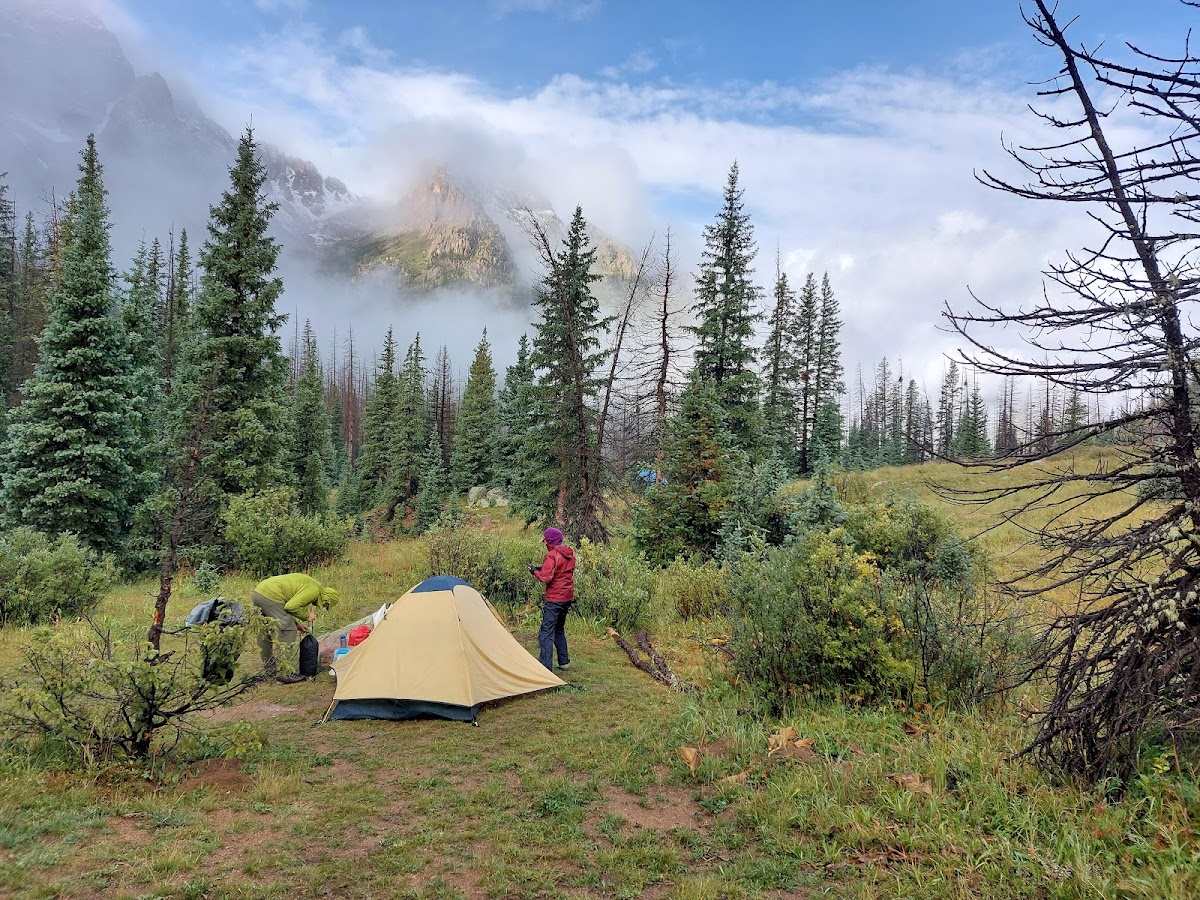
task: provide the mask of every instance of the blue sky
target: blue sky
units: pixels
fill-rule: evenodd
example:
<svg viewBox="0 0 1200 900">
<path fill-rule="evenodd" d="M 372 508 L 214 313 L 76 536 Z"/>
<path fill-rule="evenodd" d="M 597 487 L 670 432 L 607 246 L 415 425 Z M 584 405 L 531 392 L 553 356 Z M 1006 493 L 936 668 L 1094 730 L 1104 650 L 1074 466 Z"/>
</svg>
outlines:
<svg viewBox="0 0 1200 900">
<path fill-rule="evenodd" d="M 441 0 L 211 0 L 207 3 L 131 0 L 124 6 L 173 52 L 187 60 L 234 43 L 269 40 L 282 29 L 308 24 L 332 40 L 356 28 L 397 65 L 471 74 L 503 93 L 529 91 L 559 74 L 599 75 L 611 70 L 630 80 L 714 84 L 739 81 L 798 84 L 862 65 L 946 71 L 972 58 L 1010 64 L 1029 62 L 1036 54 L 1015 0 L 813 0 L 735 3 L 712 0 Z M 1144 41 L 1180 34 L 1191 17 L 1176 0 L 1076 0 L 1073 7 L 1084 14 L 1089 34 L 1099 38 Z"/>
<path fill-rule="evenodd" d="M 716 210 L 728 167 L 737 158 L 760 249 L 759 280 L 769 285 L 777 257 L 794 282 L 827 272 L 843 304 L 847 368 L 870 371 L 884 353 L 934 390 L 944 358 L 956 341 L 939 327 L 943 303 L 964 307 L 973 293 L 993 303 L 1015 305 L 1040 292 L 1046 263 L 1085 243 L 1091 231 L 1080 210 L 1023 202 L 981 187 L 974 178 L 980 168 L 1016 177 L 1000 140 L 1045 140 L 1026 104 L 1039 102 L 1030 83 L 1054 74 L 1061 62 L 1036 44 L 1011 0 L 802 0 L 790 3 L 641 0 L 448 0 L 416 2 L 293 0 L 80 0 L 91 4 L 119 34 L 139 71 L 160 69 L 174 85 L 188 85 L 215 118 L 235 133 L 252 119 L 260 136 L 310 160 L 362 193 L 392 198 L 439 161 L 478 180 L 534 189 L 562 212 L 580 203 L 591 221 L 634 246 L 671 225 L 683 268 L 694 272 L 702 228 Z M 1126 40 L 1166 54 L 1178 51 L 1200 12 L 1175 0 L 1062 0 L 1060 20 L 1080 15 L 1071 33 L 1091 45 L 1119 46 Z M 1132 136 L 1142 125 L 1124 120 L 1115 136 Z"/>
</svg>

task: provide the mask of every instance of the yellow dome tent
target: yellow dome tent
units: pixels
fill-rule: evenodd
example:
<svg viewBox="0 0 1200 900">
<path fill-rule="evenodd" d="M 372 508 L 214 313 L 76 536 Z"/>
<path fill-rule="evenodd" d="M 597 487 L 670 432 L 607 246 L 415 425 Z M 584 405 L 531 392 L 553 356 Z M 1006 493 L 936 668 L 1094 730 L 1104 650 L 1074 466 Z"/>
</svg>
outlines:
<svg viewBox="0 0 1200 900">
<path fill-rule="evenodd" d="M 479 708 L 486 702 L 563 685 L 563 681 L 544 667 L 515 640 L 482 595 L 467 582 L 450 576 L 435 576 L 416 585 L 392 605 L 367 639 L 334 665 L 338 683 L 327 719 L 370 718 L 400 720 L 429 716 L 474 722 Z"/>
</svg>

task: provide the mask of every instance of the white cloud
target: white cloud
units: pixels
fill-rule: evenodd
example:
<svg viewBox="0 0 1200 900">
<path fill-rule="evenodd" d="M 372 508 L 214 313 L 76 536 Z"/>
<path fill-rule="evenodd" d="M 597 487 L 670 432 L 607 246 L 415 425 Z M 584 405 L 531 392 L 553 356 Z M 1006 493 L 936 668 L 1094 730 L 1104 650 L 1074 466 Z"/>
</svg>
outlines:
<svg viewBox="0 0 1200 900">
<path fill-rule="evenodd" d="M 961 342 L 938 327 L 944 303 L 962 310 L 971 304 L 969 290 L 997 305 L 1015 305 L 1041 289 L 1039 272 L 1061 249 L 1079 246 L 1089 226 L 1073 209 L 1026 203 L 978 184 L 975 169 L 1014 173 L 999 140 L 1030 138 L 1029 93 L 1008 91 L 968 74 L 956 81 L 878 69 L 853 69 L 809 87 L 763 83 L 702 87 L 665 80 L 630 84 L 615 70 L 596 80 L 565 72 L 533 91 L 508 96 L 467 75 L 398 66 L 359 29 L 331 41 L 311 28 L 292 27 L 273 40 L 242 48 L 195 75 L 233 130 L 252 115 L 260 136 L 308 158 L 360 191 L 395 197 L 414 176 L 438 161 L 487 181 L 537 185 L 563 215 L 580 203 L 590 220 L 637 247 L 650 232 L 673 225 L 681 268 L 694 272 L 702 227 L 713 219 L 730 162 L 736 157 L 760 248 L 757 276 L 768 289 L 777 245 L 793 285 L 810 273 L 829 273 L 844 312 L 846 369 L 870 371 L 881 357 L 904 358 L 906 371 L 935 387 L 943 359 Z M 496 9 L 559 12 L 567 8 L 550 0 L 507 0 Z"/>
</svg>

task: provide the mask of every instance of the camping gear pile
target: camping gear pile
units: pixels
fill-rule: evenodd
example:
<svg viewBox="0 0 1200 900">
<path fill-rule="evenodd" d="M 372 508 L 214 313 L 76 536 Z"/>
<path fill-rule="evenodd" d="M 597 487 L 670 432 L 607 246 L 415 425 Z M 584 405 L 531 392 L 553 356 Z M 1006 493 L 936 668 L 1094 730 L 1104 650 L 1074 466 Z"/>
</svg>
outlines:
<svg viewBox="0 0 1200 900">
<path fill-rule="evenodd" d="M 390 606 L 380 609 L 369 637 L 336 663 L 337 686 L 327 719 L 352 719 L 371 718 L 401 720 L 430 716 L 475 723 L 478 711 L 485 702 L 564 685 L 563 681 L 543 666 L 514 639 L 485 598 L 466 581 L 448 576 L 435 576 L 418 584 Z M 367 622 L 362 621 L 332 635 L 334 653 L 343 632 L 348 635 Z"/>
</svg>

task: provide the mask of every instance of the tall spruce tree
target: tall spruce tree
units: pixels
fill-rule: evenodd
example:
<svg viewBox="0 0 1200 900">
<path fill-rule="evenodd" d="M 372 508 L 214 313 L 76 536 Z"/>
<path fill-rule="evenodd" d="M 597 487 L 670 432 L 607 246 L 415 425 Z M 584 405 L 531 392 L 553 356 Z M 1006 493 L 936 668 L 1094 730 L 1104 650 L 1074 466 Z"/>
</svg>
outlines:
<svg viewBox="0 0 1200 900">
<path fill-rule="evenodd" d="M 310 321 L 306 321 L 303 332 L 299 375 L 293 385 L 291 418 L 292 422 L 291 463 L 293 477 L 297 486 L 297 504 L 301 512 L 308 514 L 322 513 L 328 508 L 329 474 L 333 453 L 329 412 L 326 407 L 323 375 L 321 370 L 318 345 Z"/>
<path fill-rule="evenodd" d="M 389 327 L 385 337 L 381 358 L 377 366 L 372 390 L 366 402 L 363 417 L 363 446 L 349 488 L 355 502 L 351 503 L 348 495 L 339 499 L 339 509 L 357 512 L 383 502 L 386 490 L 392 478 L 395 436 L 393 431 L 398 401 L 398 385 L 395 368 L 395 344 L 393 330 Z"/>
<path fill-rule="evenodd" d="M 81 173 L 59 258 L 59 271 L 46 326 L 40 338 L 41 360 L 26 387 L 27 399 L 11 416 L 2 467 L 5 516 L 8 525 L 28 525 L 48 533 L 74 532 L 89 546 L 106 552 L 120 549 L 131 519 L 130 493 L 134 486 L 135 420 L 142 407 L 135 388 L 126 333 L 119 312 L 115 273 L 111 263 L 108 208 L 94 137 L 89 135 L 80 168 Z"/>
<path fill-rule="evenodd" d="M 497 462 L 498 407 L 496 397 L 496 375 L 485 328 L 476 350 L 470 369 L 456 425 L 454 447 L 451 459 L 451 474 L 454 490 L 464 494 L 473 486 L 488 486 L 494 482 Z"/>
<path fill-rule="evenodd" d="M 415 497 L 419 487 L 422 462 L 428 446 L 430 430 L 434 430 L 431 412 L 426 393 L 427 371 L 419 333 L 408 348 L 397 379 L 397 392 L 395 412 L 392 424 L 392 469 L 387 491 L 388 518 L 390 519 L 399 505 L 407 503 Z"/>
<path fill-rule="evenodd" d="M 11 381 L 15 391 L 9 398 L 10 406 L 23 395 L 23 385 L 33 374 L 39 355 L 37 340 L 47 321 L 48 293 L 51 283 L 47 253 L 43 239 L 36 226 L 32 212 L 26 212 L 25 225 L 17 254 L 17 266 L 12 316 L 13 338 L 13 358 L 11 362 Z"/>
<path fill-rule="evenodd" d="M 279 246 L 267 232 L 276 204 L 267 202 L 263 190 L 267 175 L 249 127 L 239 141 L 236 163 L 230 169 L 230 185 L 217 205 L 210 208 L 208 235 L 200 255 L 201 280 L 174 390 L 178 390 L 185 379 L 196 387 L 181 398 L 175 438 L 194 431 L 203 417 L 203 446 L 197 449 L 205 480 L 210 484 L 209 498 L 222 506 L 226 497 L 287 484 L 287 364 L 276 332 L 287 317 L 276 312 L 276 304 L 284 285 L 275 274 Z"/>
<path fill-rule="evenodd" d="M 815 312 L 815 350 L 807 381 L 812 398 L 813 418 L 803 465 L 805 472 L 811 471 L 823 461 L 827 462 L 837 459 L 841 451 L 843 432 L 841 398 L 845 394 L 844 371 L 841 356 L 840 336 L 842 325 L 839 303 L 826 273 L 823 277 L 820 293 Z"/>
<path fill-rule="evenodd" d="M 800 429 L 808 416 L 808 395 L 804 360 L 811 345 L 814 328 L 811 316 L 806 320 L 806 308 L 797 305 L 797 299 L 777 258 L 773 308 L 768 320 L 769 328 L 764 349 L 764 382 L 763 417 L 770 447 L 790 470 L 797 467 L 797 444 L 801 447 L 801 460 L 808 435 Z"/>
<path fill-rule="evenodd" d="M 601 277 L 592 272 L 596 251 L 590 245 L 582 209 L 577 206 L 561 248 L 553 257 L 534 301 L 541 313 L 541 321 L 533 342 L 532 364 L 539 373 L 534 402 L 541 422 L 533 433 L 547 477 L 543 483 L 552 492 L 517 498 L 518 504 L 546 519 L 559 523 L 571 537 L 601 542 L 608 536 L 602 521 L 602 463 L 597 431 L 597 398 L 603 382 L 596 374 L 605 358 L 600 339 L 610 321 L 601 317 L 599 304 L 590 286 Z"/>
<path fill-rule="evenodd" d="M 977 381 L 972 386 L 965 402 L 956 429 L 951 449 L 957 457 L 979 459 L 991 456 L 992 452 L 991 443 L 988 436 L 988 418 L 986 406 Z"/>
<path fill-rule="evenodd" d="M 754 453 L 762 441 L 762 422 L 758 405 L 761 381 L 753 369 L 755 353 L 752 343 L 759 289 L 751 280 L 756 249 L 749 215 L 744 211 L 743 192 L 738 183 L 739 170 L 736 161 L 731 167 L 724 193 L 723 205 L 714 223 L 705 227 L 701 269 L 696 281 L 694 311 L 698 321 L 692 330 L 698 340 L 692 377 L 694 383 L 711 383 L 716 389 L 718 401 L 724 409 L 729 429 L 737 446 Z"/>
<path fill-rule="evenodd" d="M 162 362 L 162 377 L 169 389 L 174 377 L 176 362 L 180 352 L 180 346 L 186 341 L 186 332 L 192 308 L 194 274 L 188 244 L 187 230 L 183 229 L 180 233 L 178 249 L 174 252 L 167 284 L 165 301 L 162 310 L 160 355 Z"/>
<path fill-rule="evenodd" d="M 437 522 L 446 498 L 447 488 L 447 479 L 443 459 L 443 449 L 436 429 L 430 429 L 428 444 L 422 456 L 420 470 L 420 483 L 415 502 L 415 522 L 417 530 L 422 533 Z"/>
<path fill-rule="evenodd" d="M 14 399 L 17 387 L 14 365 L 16 343 L 15 326 L 18 290 L 17 277 L 17 218 L 15 205 L 7 197 L 8 186 L 5 182 L 5 173 L 0 173 L 0 423 L 3 422 L 5 406 Z"/>
<path fill-rule="evenodd" d="M 711 555 L 719 547 L 725 512 L 730 509 L 735 480 L 747 463 L 745 453 L 733 446 L 732 436 L 726 427 L 724 407 L 719 403 L 716 386 L 705 382 L 694 382 L 683 393 L 679 412 L 667 421 L 664 438 L 664 478 L 650 487 L 634 509 L 633 528 L 635 546 L 653 563 L 665 566 L 677 557 L 687 557 L 697 553 Z"/>
<path fill-rule="evenodd" d="M 499 478 L 513 499 L 542 493 L 531 486 L 530 479 L 542 472 L 542 468 L 531 464 L 530 453 L 532 446 L 531 435 L 537 427 L 537 413 L 534 405 L 535 385 L 535 373 L 531 359 L 532 349 L 528 335 L 522 334 L 519 340 L 516 361 L 506 369 L 504 383 L 499 395 L 498 408 L 499 429 L 498 454 Z"/>
<path fill-rule="evenodd" d="M 135 436 L 133 465 L 135 481 L 130 499 L 137 507 L 161 487 L 164 413 L 158 319 L 163 298 L 159 266 L 162 260 L 153 253 L 156 242 L 148 249 L 143 241 L 139 247 L 131 268 L 124 277 L 128 286 L 122 305 L 122 319 L 125 327 L 132 364 L 133 388 L 140 401 L 130 417 Z"/>
</svg>

